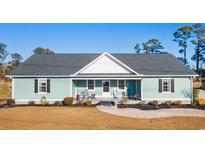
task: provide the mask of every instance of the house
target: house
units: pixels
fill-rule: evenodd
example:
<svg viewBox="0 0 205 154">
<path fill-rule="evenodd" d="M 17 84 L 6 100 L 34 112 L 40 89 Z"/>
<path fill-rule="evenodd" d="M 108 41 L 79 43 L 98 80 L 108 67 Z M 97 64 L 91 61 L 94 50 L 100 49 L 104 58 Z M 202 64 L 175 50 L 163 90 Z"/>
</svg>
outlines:
<svg viewBox="0 0 205 154">
<path fill-rule="evenodd" d="M 125 93 L 131 97 L 132 97 L 137 93 L 140 99 L 145 101 L 154 100 L 181 100 L 191 102 L 192 100 L 192 91 L 193 87 L 192 83 L 193 77 L 198 75 L 179 61 L 171 54 L 137 54 L 133 53 L 123 54 L 118 53 L 110 54 L 106 52 L 102 54 L 56 54 L 52 55 L 42 54 L 44 55 L 35 54 L 28 58 L 25 62 L 21 64 L 8 75 L 12 80 L 12 98 L 18 102 L 31 100 L 38 101 L 44 96 L 50 101 L 62 100 L 65 97 L 71 96 L 74 97 L 86 90 L 89 94 L 94 94 L 101 99 L 109 97 L 113 97 Z"/>
</svg>

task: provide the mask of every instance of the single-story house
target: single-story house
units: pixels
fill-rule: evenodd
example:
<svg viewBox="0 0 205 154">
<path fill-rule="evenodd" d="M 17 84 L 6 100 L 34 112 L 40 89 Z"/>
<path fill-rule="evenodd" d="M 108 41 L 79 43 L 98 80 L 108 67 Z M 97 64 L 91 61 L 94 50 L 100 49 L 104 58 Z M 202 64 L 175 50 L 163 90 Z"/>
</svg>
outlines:
<svg viewBox="0 0 205 154">
<path fill-rule="evenodd" d="M 7 75 L 12 79 L 12 98 L 19 102 L 24 101 L 39 101 L 44 95 L 48 101 L 52 101 L 61 100 L 66 97 L 76 97 L 77 94 L 81 95 L 85 91 L 91 94 L 95 94 L 95 97 L 102 98 L 113 97 L 118 95 L 125 94 L 131 98 L 138 94 L 140 99 L 145 101 L 154 100 L 185 100 L 191 102 L 192 100 L 192 93 L 193 87 L 192 80 L 197 74 L 186 66 L 184 65 L 171 54 L 151 54 L 114 53 L 111 54 L 106 52 L 101 54 L 94 53 L 80 54 L 56 54 L 52 55 L 44 54 L 35 54 L 33 55 Z"/>
</svg>

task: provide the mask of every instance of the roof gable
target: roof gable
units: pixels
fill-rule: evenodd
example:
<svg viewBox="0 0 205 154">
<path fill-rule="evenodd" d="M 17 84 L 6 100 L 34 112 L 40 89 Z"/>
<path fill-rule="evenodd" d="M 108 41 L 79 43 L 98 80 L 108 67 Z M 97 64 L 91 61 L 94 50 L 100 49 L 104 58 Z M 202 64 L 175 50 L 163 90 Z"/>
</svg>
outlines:
<svg viewBox="0 0 205 154">
<path fill-rule="evenodd" d="M 90 63 L 85 66 L 85 67 L 81 69 L 73 75 L 82 74 L 139 74 L 121 62 L 111 55 L 105 52 L 106 53 L 104 53 Z"/>
</svg>

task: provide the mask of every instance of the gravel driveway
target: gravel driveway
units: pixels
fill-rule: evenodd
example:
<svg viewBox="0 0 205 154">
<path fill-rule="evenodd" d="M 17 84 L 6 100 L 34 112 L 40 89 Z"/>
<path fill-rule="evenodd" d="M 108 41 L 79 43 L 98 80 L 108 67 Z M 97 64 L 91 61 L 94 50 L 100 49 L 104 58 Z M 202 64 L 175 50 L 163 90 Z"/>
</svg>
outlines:
<svg viewBox="0 0 205 154">
<path fill-rule="evenodd" d="M 172 109 L 168 109 L 150 110 L 143 110 L 132 108 L 121 108 L 113 107 L 97 106 L 97 110 L 98 108 L 100 111 L 115 115 L 128 117 L 141 118 L 147 118 L 149 119 L 154 118 L 171 117 L 181 116 L 194 117 L 205 117 L 205 110 L 193 109 L 184 109 L 180 108 Z"/>
</svg>

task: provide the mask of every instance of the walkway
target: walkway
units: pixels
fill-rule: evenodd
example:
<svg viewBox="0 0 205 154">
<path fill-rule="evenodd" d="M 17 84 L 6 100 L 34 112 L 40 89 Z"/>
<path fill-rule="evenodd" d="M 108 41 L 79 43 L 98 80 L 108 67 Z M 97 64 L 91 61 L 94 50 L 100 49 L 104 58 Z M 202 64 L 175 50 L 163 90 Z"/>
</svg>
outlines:
<svg viewBox="0 0 205 154">
<path fill-rule="evenodd" d="M 205 117 L 205 112 L 204 110 L 194 109 L 184 109 L 180 108 L 176 109 L 168 109 L 150 110 L 143 110 L 132 108 L 119 108 L 112 106 L 113 107 L 97 106 L 97 109 L 103 112 L 104 112 L 115 115 L 128 117 L 139 118 L 146 118 L 150 119 L 153 118 L 170 117 L 182 116 L 199 117 Z"/>
</svg>

